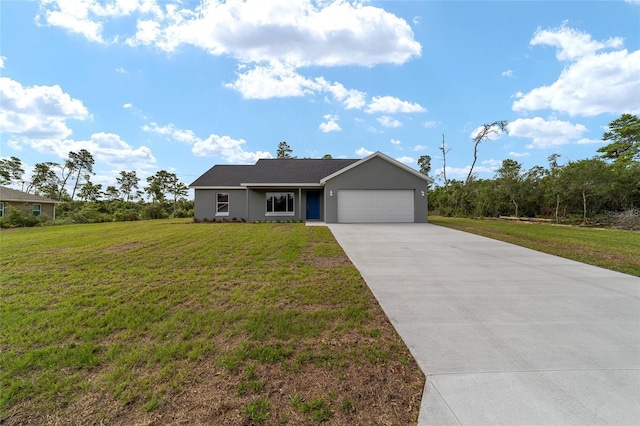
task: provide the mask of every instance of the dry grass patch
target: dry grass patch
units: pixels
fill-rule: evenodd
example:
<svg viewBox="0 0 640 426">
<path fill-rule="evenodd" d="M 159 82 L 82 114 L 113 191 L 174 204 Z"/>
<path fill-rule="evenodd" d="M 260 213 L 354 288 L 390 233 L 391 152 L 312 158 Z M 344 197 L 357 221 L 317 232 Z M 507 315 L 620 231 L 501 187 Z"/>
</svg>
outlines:
<svg viewBox="0 0 640 426">
<path fill-rule="evenodd" d="M 330 424 L 410 424 L 416 422 L 425 378 L 376 301 L 327 228 L 290 224 L 192 224 L 182 220 L 33 228 L 2 233 L 0 328 L 0 421 L 5 424 Z"/>
</svg>

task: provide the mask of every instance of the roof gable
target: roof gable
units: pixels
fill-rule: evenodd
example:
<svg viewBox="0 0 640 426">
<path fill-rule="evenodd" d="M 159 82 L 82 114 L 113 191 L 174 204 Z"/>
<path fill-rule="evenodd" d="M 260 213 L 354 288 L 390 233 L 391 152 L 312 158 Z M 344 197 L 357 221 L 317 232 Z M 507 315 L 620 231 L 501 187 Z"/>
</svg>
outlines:
<svg viewBox="0 0 640 426">
<path fill-rule="evenodd" d="M 322 178 L 320 182 L 323 184 L 329 180 L 346 172 L 374 158 L 379 158 L 384 160 L 399 168 L 424 180 L 429 183 L 433 183 L 435 181 L 426 175 L 417 171 L 394 159 L 378 151 L 358 161 L 353 163 L 346 167 L 337 171 L 332 174 Z"/>
<path fill-rule="evenodd" d="M 36 195 L 13 189 L 8 187 L 0 186 L 0 201 L 25 202 L 48 203 L 59 203 L 59 201 Z"/>
</svg>

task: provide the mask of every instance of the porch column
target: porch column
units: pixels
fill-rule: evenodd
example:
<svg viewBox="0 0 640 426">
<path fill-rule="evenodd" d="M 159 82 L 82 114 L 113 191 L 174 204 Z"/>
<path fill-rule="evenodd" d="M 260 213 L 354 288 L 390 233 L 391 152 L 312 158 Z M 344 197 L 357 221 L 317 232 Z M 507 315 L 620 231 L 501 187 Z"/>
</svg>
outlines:
<svg viewBox="0 0 640 426">
<path fill-rule="evenodd" d="M 302 220 L 302 198 L 301 196 L 302 190 L 300 186 L 299 191 L 299 211 L 298 216 L 299 220 Z"/>
<path fill-rule="evenodd" d="M 246 200 L 245 205 L 246 211 L 245 215 L 246 217 L 246 221 L 248 222 L 250 221 L 249 214 L 250 209 L 249 208 L 249 189 L 247 188 L 245 188 L 245 192 Z"/>
</svg>

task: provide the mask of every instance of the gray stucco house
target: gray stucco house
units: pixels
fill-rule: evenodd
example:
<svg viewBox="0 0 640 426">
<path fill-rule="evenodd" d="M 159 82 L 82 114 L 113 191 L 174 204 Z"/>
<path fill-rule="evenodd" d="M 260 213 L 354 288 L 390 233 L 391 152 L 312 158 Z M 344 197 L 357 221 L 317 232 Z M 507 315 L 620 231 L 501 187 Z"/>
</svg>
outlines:
<svg viewBox="0 0 640 426">
<path fill-rule="evenodd" d="M 434 180 L 378 151 L 363 159 L 260 159 L 253 165 L 216 165 L 193 182 L 190 186 L 195 191 L 195 204 L 194 215 L 196 220 L 230 220 L 267 221 L 316 220 L 328 223 L 427 222 L 427 197 L 428 187 Z"/>
<path fill-rule="evenodd" d="M 8 207 L 19 209 L 37 216 L 46 215 L 48 218 L 55 219 L 55 207 L 58 201 L 6 187 L 0 185 L 0 217 L 6 216 Z"/>
</svg>

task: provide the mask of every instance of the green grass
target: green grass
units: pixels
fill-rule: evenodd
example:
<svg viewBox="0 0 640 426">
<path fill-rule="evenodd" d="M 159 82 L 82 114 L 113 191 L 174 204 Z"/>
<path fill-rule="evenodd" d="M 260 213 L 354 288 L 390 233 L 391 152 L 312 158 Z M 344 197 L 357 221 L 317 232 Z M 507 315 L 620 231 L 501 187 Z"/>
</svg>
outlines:
<svg viewBox="0 0 640 426">
<path fill-rule="evenodd" d="M 257 422 L 262 422 L 266 421 L 269 417 L 269 408 L 270 406 L 268 398 L 262 397 L 250 403 L 245 406 L 245 413 L 247 413 L 252 421 Z"/>
<path fill-rule="evenodd" d="M 640 232 L 605 229 L 559 226 L 547 224 L 474 219 L 429 217 L 430 223 L 476 234 L 511 243 L 585 263 L 633 275 L 640 276 Z"/>
<path fill-rule="evenodd" d="M 306 368 L 336 369 L 352 363 L 375 365 L 387 359 L 407 357 L 406 348 L 397 348 L 398 336 L 380 332 L 379 311 L 356 269 L 346 261 L 331 264 L 331 260 L 344 254 L 327 228 L 290 224 L 194 224 L 184 220 L 129 222 L 16 229 L 0 233 L 0 301 L 0 413 L 17 404 L 42 412 L 62 410 L 85 393 L 107 391 L 122 405 L 151 413 L 164 408 L 165 402 L 201 379 L 193 372 L 208 364 L 235 378 L 236 394 L 253 400 L 240 406 L 253 422 L 264 422 L 274 410 L 274 402 L 268 399 L 271 376 L 256 375 L 257 366 L 274 369 L 279 379 Z M 318 407 L 308 406 L 315 421 L 323 421 L 330 415 L 317 400 Z M 363 344 L 328 345 L 356 332 Z"/>
</svg>

